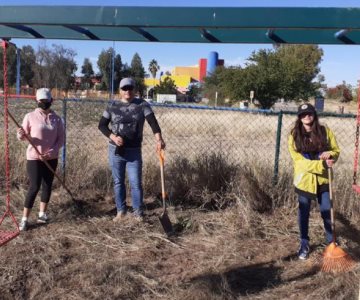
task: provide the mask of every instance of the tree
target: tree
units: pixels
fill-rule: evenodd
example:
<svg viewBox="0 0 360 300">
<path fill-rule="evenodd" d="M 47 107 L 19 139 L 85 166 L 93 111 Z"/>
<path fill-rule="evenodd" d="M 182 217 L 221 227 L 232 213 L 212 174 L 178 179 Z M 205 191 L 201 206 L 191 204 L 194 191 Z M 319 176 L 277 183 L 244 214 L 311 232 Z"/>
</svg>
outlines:
<svg viewBox="0 0 360 300">
<path fill-rule="evenodd" d="M 140 78 L 144 78 L 145 74 L 145 71 L 143 66 L 142 61 L 138 53 L 135 53 L 132 59 L 130 69 L 131 67 L 131 75 L 134 77 Z"/>
<path fill-rule="evenodd" d="M 155 86 L 154 89 L 154 93 L 157 94 L 176 94 L 177 92 L 177 88 L 174 81 L 170 77 L 166 77 L 165 79 L 160 82 L 160 84 Z"/>
<path fill-rule="evenodd" d="M 318 76 L 320 71 L 319 64 L 324 51 L 315 45 L 282 45 L 272 50 L 268 50 L 262 49 L 253 53 L 248 59 L 244 68 L 238 67 L 218 68 L 210 77 L 206 77 L 204 87 L 205 95 L 213 97 L 215 92 L 218 92 L 218 103 L 225 98 L 229 98 L 230 102 L 236 100 L 248 99 L 251 90 L 255 91 L 255 97 L 258 102 L 258 106 L 264 109 L 271 108 L 277 100 L 282 98 L 286 101 L 296 100 L 294 101 L 306 100 L 310 97 L 316 95 L 321 87 L 323 78 Z M 318 77 L 318 81 L 314 80 Z"/>
<path fill-rule="evenodd" d="M 343 90 L 343 94 L 341 99 L 340 102 L 349 102 L 353 100 L 352 91 L 351 87 L 347 87 Z"/>
<path fill-rule="evenodd" d="M 124 73 L 122 61 L 120 54 L 117 54 L 114 59 L 114 84 L 115 90 L 118 90 L 120 81 L 123 77 L 127 77 L 128 76 L 124 76 Z"/>
<path fill-rule="evenodd" d="M 146 88 L 144 83 L 145 71 L 144 67 L 143 67 L 141 59 L 138 53 L 135 53 L 133 57 L 131 62 L 130 73 L 134 80 L 135 80 L 136 86 L 140 96 L 142 97 Z"/>
<path fill-rule="evenodd" d="M 112 57 L 114 53 L 114 78 L 113 76 L 115 90 L 118 89 L 119 83 L 123 75 L 122 69 L 123 67 L 121 58 L 120 54 L 115 55 L 114 51 L 111 46 L 108 50 L 104 50 L 99 54 L 97 64 L 100 72 L 101 80 L 101 90 L 109 90 L 111 86 L 112 61 Z"/>
<path fill-rule="evenodd" d="M 332 99 L 339 99 L 341 103 L 342 102 L 351 102 L 349 101 L 353 100 L 353 89 L 351 85 L 345 83 L 347 82 L 343 81 L 342 84 L 336 85 L 336 87 L 330 87 L 326 89 L 326 97 Z"/>
<path fill-rule="evenodd" d="M 36 62 L 36 57 L 35 50 L 29 45 L 22 47 L 20 53 L 20 65 L 21 83 L 22 85 L 26 85 L 33 86 L 34 70 L 34 69 Z"/>
<path fill-rule="evenodd" d="M 289 100 L 293 100 L 297 101 L 302 100 L 306 100 L 310 97 L 315 95 L 317 90 L 321 87 L 321 81 L 315 81 L 320 71 L 319 65 L 322 59 L 323 54 L 323 50 L 316 45 L 281 45 L 275 52 L 276 55 L 281 63 L 282 77 L 280 89 L 281 97 L 285 99 L 285 101 Z"/>
<path fill-rule="evenodd" d="M 219 67 L 209 76 L 204 78 L 204 95 L 211 100 L 215 100 L 215 95 L 217 92 L 217 104 L 222 106 L 227 98 L 230 106 L 236 101 L 248 99 L 250 91 L 254 90 L 257 99 L 261 107 L 271 107 L 279 97 L 279 93 L 277 90 L 278 82 L 277 82 L 279 75 L 277 77 L 278 63 L 274 58 L 273 52 L 269 50 L 261 50 L 257 53 L 253 52 L 251 57 L 249 58 L 245 68 L 241 68 L 240 66 L 232 67 Z"/>
<path fill-rule="evenodd" d="M 58 88 L 67 91 L 73 86 L 74 82 L 75 71 L 77 70 L 77 65 L 75 61 L 76 52 L 74 50 L 66 48 L 61 45 L 52 44 L 52 50 L 46 46 L 40 46 L 36 54 L 36 63 L 33 68 L 34 74 L 34 86 L 39 87 Z"/>
<path fill-rule="evenodd" d="M 187 93 L 190 99 L 187 100 L 190 101 L 197 101 L 202 91 L 202 90 L 200 86 L 195 84 L 191 84 Z"/>
<path fill-rule="evenodd" d="M 217 67 L 213 73 L 209 76 L 204 78 L 203 93 L 205 97 L 209 99 L 213 102 L 215 102 L 215 98 L 217 97 L 217 104 L 219 105 L 223 105 L 224 103 L 226 91 L 225 85 L 226 83 L 226 77 L 232 77 L 227 75 L 231 70 L 231 68 L 228 69 L 223 67 Z"/>
<path fill-rule="evenodd" d="M 113 48 L 109 48 L 108 50 L 102 50 L 98 57 L 97 63 L 101 77 L 101 84 L 102 90 L 109 90 L 110 86 L 111 86 L 110 81 L 112 69 L 112 62 Z"/>
<path fill-rule="evenodd" d="M 38 48 L 37 52 L 29 45 L 22 47 L 20 51 L 20 67 L 21 83 L 38 88 L 40 87 L 57 88 L 68 90 L 73 86 L 75 73 L 77 66 L 75 60 L 76 53 L 74 50 L 66 48 L 61 45 L 53 44 L 51 49 L 45 45 Z M 16 49 L 10 45 L 7 50 L 8 70 L 8 81 L 10 86 L 15 85 L 16 79 Z M 1 63 L 3 56 L 2 49 L 0 49 L 0 55 Z M 0 72 L 2 78 L 4 73 Z M 1 77 L 1 82 L 3 82 Z"/>
<path fill-rule="evenodd" d="M 82 83 L 83 83 L 86 89 L 87 89 L 92 87 L 92 83 L 91 79 L 94 74 L 93 67 L 91 61 L 87 58 L 85 58 L 81 69 L 81 73 L 83 74 L 83 79 Z"/>
<path fill-rule="evenodd" d="M 74 86 L 75 73 L 77 69 L 77 65 L 75 61 L 76 52 L 72 49 L 68 49 L 61 45 L 57 45 L 53 45 L 52 60 L 52 64 L 51 69 L 54 75 L 56 87 L 67 91 Z"/>
<path fill-rule="evenodd" d="M 123 65 L 121 71 L 121 78 L 131 77 L 132 76 L 131 74 L 131 70 L 130 66 L 126 63 L 124 64 Z"/>
<path fill-rule="evenodd" d="M 160 67 L 155 59 L 152 59 L 149 64 L 149 65 L 148 69 L 151 74 L 154 79 L 156 76 L 157 71 L 160 70 Z"/>
<path fill-rule="evenodd" d="M 47 87 L 51 88 L 50 84 L 51 82 L 52 86 L 55 81 L 54 75 L 51 71 L 52 59 L 51 50 L 45 45 L 39 47 L 36 53 L 36 64 L 35 64 L 33 69 L 34 73 L 34 86 L 37 88 L 43 87 Z"/>
<path fill-rule="evenodd" d="M 8 78 L 7 76 L 9 86 L 14 86 L 16 82 L 16 50 L 14 46 L 10 45 L 7 48 L 6 52 L 7 60 L 7 70 Z M 1 46 L 0 51 L 0 64 L 1 68 L 0 73 L 0 84 L 2 88 L 3 86 L 3 49 Z"/>
<path fill-rule="evenodd" d="M 249 97 L 249 93 L 252 89 L 255 94 L 255 98 L 258 102 L 259 107 L 263 109 L 271 108 L 277 100 L 281 98 L 282 94 L 281 93 L 282 76 L 281 62 L 276 53 L 270 50 L 260 50 L 258 53 L 254 52 L 248 60 L 247 67 L 242 72 L 242 78 L 240 79 L 242 82 L 241 96 L 246 99 Z"/>
</svg>

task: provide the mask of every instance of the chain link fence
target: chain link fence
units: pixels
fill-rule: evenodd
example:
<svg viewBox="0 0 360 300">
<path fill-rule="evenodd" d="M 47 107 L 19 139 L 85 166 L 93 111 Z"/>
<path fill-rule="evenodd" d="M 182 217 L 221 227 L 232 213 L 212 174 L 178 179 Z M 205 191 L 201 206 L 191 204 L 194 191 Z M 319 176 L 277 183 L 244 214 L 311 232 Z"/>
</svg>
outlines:
<svg viewBox="0 0 360 300">
<path fill-rule="evenodd" d="M 166 144 L 166 162 L 169 163 L 178 157 L 185 157 L 191 159 L 203 154 L 221 153 L 231 163 L 251 166 L 255 164 L 265 165 L 273 169 L 273 178 L 268 180 L 278 180 L 285 173 L 292 172 L 292 163 L 287 148 L 287 139 L 296 118 L 295 112 L 206 107 L 202 106 L 170 105 L 151 104 L 160 125 Z M 54 101 L 53 109 L 63 118 L 66 128 L 66 144 L 61 154 L 60 169 L 66 176 L 67 182 L 72 183 L 74 178 L 82 178 L 83 187 L 93 184 L 94 178 L 98 178 L 101 183 L 111 184 L 108 162 L 107 140 L 98 129 L 98 123 L 109 100 L 65 99 Z M 337 165 L 343 175 L 352 179 L 353 169 L 355 132 L 356 130 L 355 115 L 347 114 L 320 113 L 320 122 L 330 127 L 334 132 L 341 151 L 340 159 Z M 13 169 L 19 168 L 21 172 L 12 171 L 15 180 L 26 178 L 25 169 L 25 153 L 26 143 L 21 143 L 16 140 L 16 129 L 14 124 L 10 124 L 10 144 L 11 164 Z M 145 166 L 149 163 L 157 164 L 157 156 L 155 150 L 155 140 L 149 125 L 145 125 L 142 152 Z M 20 124 L 25 114 L 35 108 L 34 100 L 24 99 L 9 99 L 9 109 Z M 5 176 L 3 154 L 1 160 L 1 179 Z M 2 132 L 0 142 L 0 152 L 4 154 L 4 141 Z M 3 130 L 4 117 L 2 115 L 0 125 Z M 0 107 L 3 113 L 3 100 Z"/>
</svg>

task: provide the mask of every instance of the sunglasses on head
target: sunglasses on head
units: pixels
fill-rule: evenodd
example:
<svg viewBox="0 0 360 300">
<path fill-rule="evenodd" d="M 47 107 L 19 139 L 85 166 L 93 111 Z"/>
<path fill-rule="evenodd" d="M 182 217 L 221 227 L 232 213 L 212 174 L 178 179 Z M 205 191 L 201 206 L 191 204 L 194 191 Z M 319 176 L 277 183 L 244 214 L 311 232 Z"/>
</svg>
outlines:
<svg viewBox="0 0 360 300">
<path fill-rule="evenodd" d="M 126 91 L 131 91 L 135 88 L 132 86 L 125 86 L 121 88 L 121 90 Z"/>
</svg>

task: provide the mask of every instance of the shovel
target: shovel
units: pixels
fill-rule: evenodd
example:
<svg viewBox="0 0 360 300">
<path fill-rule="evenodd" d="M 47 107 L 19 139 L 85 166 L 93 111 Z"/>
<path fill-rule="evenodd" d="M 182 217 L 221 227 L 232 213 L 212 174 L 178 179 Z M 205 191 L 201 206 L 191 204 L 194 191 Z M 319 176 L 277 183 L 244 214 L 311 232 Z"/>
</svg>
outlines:
<svg viewBox="0 0 360 300">
<path fill-rule="evenodd" d="M 161 215 L 159 217 L 160 222 L 163 228 L 163 229 L 167 236 L 170 236 L 174 234 L 174 231 L 170 220 L 167 213 L 166 204 L 166 195 L 165 191 L 164 174 L 164 150 L 160 150 L 159 153 L 160 168 L 161 176 L 162 201 L 163 205 L 163 211 Z"/>
</svg>

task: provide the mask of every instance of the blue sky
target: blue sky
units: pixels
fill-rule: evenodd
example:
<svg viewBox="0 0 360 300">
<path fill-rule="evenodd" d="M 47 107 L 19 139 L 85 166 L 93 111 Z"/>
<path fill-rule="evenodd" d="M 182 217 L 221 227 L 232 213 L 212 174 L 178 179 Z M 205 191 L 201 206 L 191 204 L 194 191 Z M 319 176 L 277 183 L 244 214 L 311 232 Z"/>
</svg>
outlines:
<svg viewBox="0 0 360 300">
<path fill-rule="evenodd" d="M 146 70 L 151 59 L 156 59 L 160 65 L 161 71 L 171 70 L 174 66 L 186 66 L 197 65 L 199 58 L 207 58 L 209 51 L 217 51 L 220 58 L 225 60 L 225 65 L 242 65 L 252 52 L 262 48 L 271 48 L 271 45 L 255 44 L 197 44 L 163 43 L 115 42 L 86 41 L 50 40 L 35 40 L 13 39 L 17 46 L 31 45 L 36 49 L 41 45 L 61 44 L 76 51 L 78 67 L 80 71 L 84 58 L 89 58 L 93 63 L 95 70 L 97 57 L 102 50 L 114 46 L 117 53 L 121 55 L 123 62 L 130 64 L 133 55 L 137 52 L 142 59 L 143 64 Z M 90 5 L 99 6 L 99 2 L 103 6 L 204 6 L 213 7 L 218 6 L 239 7 L 243 6 L 282 7 L 296 6 L 301 7 L 360 7 L 360 0 L 341 0 L 335 1 L 329 0 L 319 1 L 298 0 L 295 4 L 288 0 L 251 0 L 243 1 L 215 0 L 198 1 L 183 0 L 179 1 L 161 0 L 154 1 L 134 0 L 130 1 L 98 0 L 77 1 L 61 0 L 56 1 L 50 0 L 43 1 L 37 0 L 26 1 L 14 0 L 0 0 L 0 5 Z M 330 87 L 343 81 L 355 85 L 360 78 L 360 46 L 354 45 L 320 45 L 324 52 L 323 60 L 321 64 L 321 73 L 325 76 L 326 82 Z"/>
</svg>

